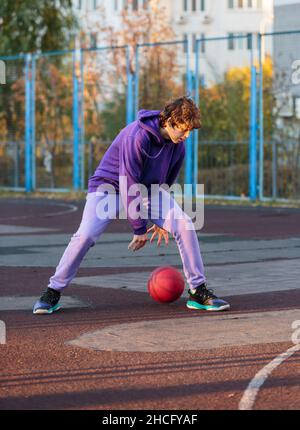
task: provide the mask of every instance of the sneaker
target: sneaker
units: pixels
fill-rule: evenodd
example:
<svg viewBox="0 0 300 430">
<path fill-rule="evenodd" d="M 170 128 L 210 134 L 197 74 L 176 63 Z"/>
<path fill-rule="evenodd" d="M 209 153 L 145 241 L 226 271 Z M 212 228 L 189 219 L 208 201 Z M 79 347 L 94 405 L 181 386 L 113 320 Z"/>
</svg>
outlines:
<svg viewBox="0 0 300 430">
<path fill-rule="evenodd" d="M 214 295 L 212 290 L 208 290 L 205 283 L 200 286 L 193 293 L 190 289 L 188 292 L 190 297 L 186 305 L 189 309 L 203 310 L 212 311 L 220 311 L 229 309 L 230 305 L 225 301 L 221 299 Z"/>
<path fill-rule="evenodd" d="M 61 293 L 53 289 L 49 288 L 47 288 L 47 290 L 43 293 L 41 297 L 35 304 L 33 310 L 33 314 L 50 314 L 60 309 L 60 305 L 58 304 L 61 294 Z"/>
</svg>

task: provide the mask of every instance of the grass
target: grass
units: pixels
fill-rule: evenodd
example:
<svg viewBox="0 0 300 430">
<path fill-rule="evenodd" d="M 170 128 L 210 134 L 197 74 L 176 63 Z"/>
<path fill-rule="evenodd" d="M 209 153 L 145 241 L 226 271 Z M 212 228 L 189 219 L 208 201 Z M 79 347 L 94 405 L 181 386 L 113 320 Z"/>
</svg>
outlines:
<svg viewBox="0 0 300 430">
<path fill-rule="evenodd" d="M 77 191 L 79 192 L 74 191 L 66 192 L 32 192 L 28 193 L 24 192 L 16 192 L 12 191 L 0 190 L 0 198 L 7 198 L 40 199 L 60 200 L 67 201 L 73 201 L 84 200 L 87 192 Z"/>
<path fill-rule="evenodd" d="M 244 200 L 243 199 L 239 200 L 232 200 L 212 199 L 206 198 L 205 203 L 210 205 L 227 206 L 232 206 L 255 207 L 263 207 L 286 208 L 300 208 L 300 201 L 278 201 L 274 200 L 262 201 L 258 200 L 254 201 Z"/>
<path fill-rule="evenodd" d="M 68 201 L 76 201 L 85 200 L 86 192 L 81 191 L 75 192 L 76 191 L 64 192 L 32 192 L 28 193 L 22 192 L 17 192 L 5 190 L 0 190 L 0 198 L 44 199 L 59 200 Z M 253 207 L 263 207 L 286 208 L 300 208 L 300 201 L 278 201 L 274 200 L 266 201 L 250 201 L 246 199 L 235 200 L 225 199 L 217 199 L 206 197 L 205 202 L 206 205 L 226 206 Z"/>
</svg>

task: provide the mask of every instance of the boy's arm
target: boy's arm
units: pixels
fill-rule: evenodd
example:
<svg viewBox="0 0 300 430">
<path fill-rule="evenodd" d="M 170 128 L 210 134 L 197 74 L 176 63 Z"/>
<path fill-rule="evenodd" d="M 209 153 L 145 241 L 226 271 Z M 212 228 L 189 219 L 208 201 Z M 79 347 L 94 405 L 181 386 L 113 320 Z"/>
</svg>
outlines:
<svg viewBox="0 0 300 430">
<path fill-rule="evenodd" d="M 185 146 L 183 143 L 182 146 L 180 154 L 178 159 L 175 163 L 173 167 L 168 175 L 167 181 L 166 181 L 168 186 L 171 187 L 175 182 L 178 176 L 180 169 L 182 166 L 185 155 Z"/>
<path fill-rule="evenodd" d="M 131 186 L 135 184 L 139 184 L 142 174 L 144 163 L 144 156 L 142 155 L 141 148 L 143 141 L 136 136 L 130 136 L 123 140 L 120 146 L 119 159 L 120 170 L 119 175 L 125 177 L 127 184 L 120 180 L 120 193 L 123 204 L 127 214 L 128 220 L 131 225 L 135 235 L 142 235 L 146 233 L 147 229 L 147 220 L 139 218 L 134 220 L 131 216 L 128 209 L 131 202 L 137 198 L 137 196 L 129 196 L 128 191 Z M 138 205 L 136 209 L 140 210 L 140 205 Z"/>
</svg>

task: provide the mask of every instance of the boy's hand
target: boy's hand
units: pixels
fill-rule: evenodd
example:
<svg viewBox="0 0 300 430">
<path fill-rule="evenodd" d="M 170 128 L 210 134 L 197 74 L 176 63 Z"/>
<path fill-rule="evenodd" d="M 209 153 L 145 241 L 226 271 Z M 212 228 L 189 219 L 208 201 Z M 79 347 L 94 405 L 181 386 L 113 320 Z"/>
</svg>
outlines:
<svg viewBox="0 0 300 430">
<path fill-rule="evenodd" d="M 153 225 L 152 227 L 147 230 L 147 233 L 153 232 L 153 233 L 150 239 L 150 243 L 152 243 L 155 237 L 158 235 L 157 247 L 158 246 L 160 246 L 163 238 L 164 238 L 166 246 L 169 242 L 169 236 L 167 231 L 163 229 L 158 227 L 157 225 Z"/>
<path fill-rule="evenodd" d="M 142 235 L 134 235 L 132 240 L 128 246 L 128 249 L 134 251 L 135 251 L 141 248 L 145 245 L 148 240 L 148 234 L 146 233 Z"/>
</svg>

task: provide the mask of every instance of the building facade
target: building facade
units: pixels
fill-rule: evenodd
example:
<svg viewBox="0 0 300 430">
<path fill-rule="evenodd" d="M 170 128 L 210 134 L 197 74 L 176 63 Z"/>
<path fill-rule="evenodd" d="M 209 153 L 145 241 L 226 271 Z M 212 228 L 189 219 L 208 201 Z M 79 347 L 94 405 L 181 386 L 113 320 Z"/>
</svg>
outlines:
<svg viewBox="0 0 300 430">
<path fill-rule="evenodd" d="M 300 0 L 274 0 L 274 32 L 281 33 L 273 37 L 274 63 L 274 70 L 276 81 L 275 88 L 275 92 L 278 102 L 278 109 L 279 117 L 278 124 L 284 120 L 292 122 L 300 119 Z M 298 129 L 300 123 L 296 122 L 296 128 Z M 298 131 L 294 134 L 298 135 Z"/>
<path fill-rule="evenodd" d="M 273 28 L 273 0 L 138 0 L 74 0 L 74 8 L 79 19 L 81 27 L 89 37 L 90 46 L 104 46 L 107 42 L 101 33 L 101 26 L 111 28 L 111 31 L 119 31 L 122 26 L 122 11 L 126 8 L 129 14 L 137 13 L 141 14 L 150 7 L 159 7 L 164 8 L 165 19 L 172 29 L 176 40 L 189 40 L 190 68 L 195 71 L 195 52 L 197 39 L 208 39 L 199 43 L 199 73 L 206 84 L 220 80 L 228 68 L 250 66 L 251 53 L 258 58 L 258 33 L 270 32 Z M 263 55 L 272 54 L 272 44 L 265 43 L 263 47 Z M 186 55 L 182 55 L 182 62 L 186 62 Z M 225 38 L 222 40 L 210 40 L 213 38 Z M 186 54 L 186 49 L 182 48 L 182 54 Z"/>
</svg>

